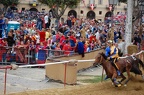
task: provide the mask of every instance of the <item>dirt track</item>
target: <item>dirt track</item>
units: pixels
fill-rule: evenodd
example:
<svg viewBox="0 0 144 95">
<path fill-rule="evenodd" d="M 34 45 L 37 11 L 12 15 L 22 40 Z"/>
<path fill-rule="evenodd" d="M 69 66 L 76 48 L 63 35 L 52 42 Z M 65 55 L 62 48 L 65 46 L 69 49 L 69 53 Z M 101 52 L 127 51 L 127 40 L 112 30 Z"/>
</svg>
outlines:
<svg viewBox="0 0 144 95">
<path fill-rule="evenodd" d="M 35 91 L 26 92 L 10 94 L 8 95 L 144 95 L 144 80 L 142 80 L 142 78 L 138 76 L 137 78 L 132 78 L 132 81 L 129 82 L 127 86 L 127 87 L 122 86 L 122 87 L 117 88 L 112 85 L 110 81 L 94 84 L 83 85 L 79 86 L 71 86 L 73 87 L 66 86 L 65 88 L 51 89 L 50 89 Z"/>
</svg>

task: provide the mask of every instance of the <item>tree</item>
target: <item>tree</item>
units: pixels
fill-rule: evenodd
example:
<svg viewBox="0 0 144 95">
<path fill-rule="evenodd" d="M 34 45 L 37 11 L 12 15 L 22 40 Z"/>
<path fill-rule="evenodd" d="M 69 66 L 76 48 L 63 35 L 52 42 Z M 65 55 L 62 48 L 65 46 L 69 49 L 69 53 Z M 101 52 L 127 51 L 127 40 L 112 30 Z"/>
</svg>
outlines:
<svg viewBox="0 0 144 95">
<path fill-rule="evenodd" d="M 81 0 L 39 0 L 39 2 L 43 3 L 41 4 L 45 4 L 50 8 L 51 8 L 53 14 L 56 19 L 59 20 L 64 13 L 67 8 L 70 7 L 77 6 L 80 1 Z"/>
<path fill-rule="evenodd" d="M 126 41 L 125 50 L 126 55 L 127 53 L 127 47 L 131 44 L 132 36 L 132 21 L 133 9 L 134 1 L 132 0 L 128 0 L 127 3 L 128 6 L 127 11 L 127 16 L 126 23 L 125 36 L 125 43 Z"/>
<path fill-rule="evenodd" d="M 1 3 L 4 7 L 4 11 L 5 13 L 8 7 L 12 7 L 18 5 L 19 4 L 19 0 L 0 0 L 0 5 Z"/>
<path fill-rule="evenodd" d="M 128 1 L 126 0 L 119 0 L 119 2 L 127 3 L 126 2 Z"/>
</svg>

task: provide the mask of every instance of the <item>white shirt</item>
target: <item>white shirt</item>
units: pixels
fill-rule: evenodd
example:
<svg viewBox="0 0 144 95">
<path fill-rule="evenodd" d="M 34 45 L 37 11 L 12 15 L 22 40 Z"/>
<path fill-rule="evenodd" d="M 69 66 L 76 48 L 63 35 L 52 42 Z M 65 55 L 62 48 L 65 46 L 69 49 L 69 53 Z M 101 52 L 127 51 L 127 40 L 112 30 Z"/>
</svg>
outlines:
<svg viewBox="0 0 144 95">
<path fill-rule="evenodd" d="M 118 48 L 122 51 L 120 52 L 124 53 L 125 47 L 125 42 L 120 42 L 118 45 Z"/>
<path fill-rule="evenodd" d="M 39 35 L 35 35 L 36 39 L 36 43 L 39 44 L 40 42 L 40 36 Z"/>
<path fill-rule="evenodd" d="M 99 40 L 100 34 L 98 31 L 95 35 L 96 35 L 96 39 Z"/>
<path fill-rule="evenodd" d="M 45 23 L 48 23 L 48 16 L 47 14 L 44 18 Z"/>
</svg>

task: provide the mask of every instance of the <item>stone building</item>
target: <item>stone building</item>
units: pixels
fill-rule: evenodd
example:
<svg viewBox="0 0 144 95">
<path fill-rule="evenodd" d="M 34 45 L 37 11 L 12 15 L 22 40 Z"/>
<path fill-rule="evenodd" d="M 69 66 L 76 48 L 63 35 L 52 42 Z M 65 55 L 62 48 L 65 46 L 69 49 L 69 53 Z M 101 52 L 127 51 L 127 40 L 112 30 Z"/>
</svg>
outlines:
<svg viewBox="0 0 144 95">
<path fill-rule="evenodd" d="M 80 18 L 78 17 L 83 18 L 94 18 L 98 20 L 104 21 L 105 17 L 110 17 L 112 16 L 112 12 L 110 10 L 109 4 L 108 0 L 81 0 L 81 2 L 79 3 L 77 7 L 73 8 L 67 8 L 67 9 L 64 14 L 63 17 L 63 18 L 67 18 L 67 16 L 71 15 L 75 15 L 73 16 Z M 38 0 L 20 0 L 20 4 L 16 6 L 18 10 L 19 11 L 24 10 L 39 11 L 43 11 L 48 12 L 52 9 L 50 8 L 46 5 L 39 3 Z M 117 6 L 116 5 L 113 13 L 116 14 L 120 12 L 125 13 L 127 8 L 126 9 L 126 4 L 122 3 L 118 3 Z"/>
</svg>

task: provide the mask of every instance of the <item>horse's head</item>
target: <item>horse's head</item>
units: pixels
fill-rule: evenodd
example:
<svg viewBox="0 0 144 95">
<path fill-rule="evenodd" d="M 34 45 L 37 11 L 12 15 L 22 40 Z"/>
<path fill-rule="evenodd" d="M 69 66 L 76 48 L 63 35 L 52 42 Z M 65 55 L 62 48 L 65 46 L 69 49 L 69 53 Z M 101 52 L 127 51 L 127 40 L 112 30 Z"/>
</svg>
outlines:
<svg viewBox="0 0 144 95">
<path fill-rule="evenodd" d="M 100 64 L 104 61 L 102 60 L 106 60 L 107 59 L 104 53 L 102 52 L 103 53 L 98 53 L 95 58 L 95 62 L 94 62 L 93 66 L 97 66 L 95 65 Z"/>
</svg>

